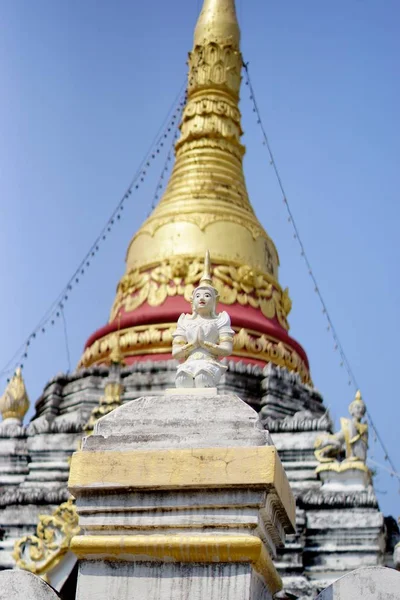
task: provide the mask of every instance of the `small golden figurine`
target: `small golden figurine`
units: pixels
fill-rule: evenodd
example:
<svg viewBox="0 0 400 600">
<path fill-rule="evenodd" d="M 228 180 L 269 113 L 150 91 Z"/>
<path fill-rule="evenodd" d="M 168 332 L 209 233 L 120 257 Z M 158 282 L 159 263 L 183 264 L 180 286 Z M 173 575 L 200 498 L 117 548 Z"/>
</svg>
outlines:
<svg viewBox="0 0 400 600">
<path fill-rule="evenodd" d="M 371 473 L 366 463 L 368 444 L 368 424 L 361 422 L 366 412 L 366 406 L 362 399 L 360 391 L 357 391 L 355 398 L 348 407 L 351 418 L 340 418 L 341 430 L 333 435 L 327 434 L 318 437 L 315 441 L 315 455 L 320 464 L 316 467 L 316 472 L 325 485 L 354 485 L 366 487 L 371 483 Z"/>
<path fill-rule="evenodd" d="M 365 463 L 367 457 L 368 441 L 368 424 L 360 422 L 366 413 L 366 406 L 362 399 L 360 391 L 357 391 L 355 398 L 349 406 L 349 412 L 352 418 L 340 418 L 341 430 L 333 435 L 328 435 L 317 438 L 315 445 L 315 455 L 320 462 L 332 462 L 342 457 L 346 461 L 361 461 Z"/>
</svg>

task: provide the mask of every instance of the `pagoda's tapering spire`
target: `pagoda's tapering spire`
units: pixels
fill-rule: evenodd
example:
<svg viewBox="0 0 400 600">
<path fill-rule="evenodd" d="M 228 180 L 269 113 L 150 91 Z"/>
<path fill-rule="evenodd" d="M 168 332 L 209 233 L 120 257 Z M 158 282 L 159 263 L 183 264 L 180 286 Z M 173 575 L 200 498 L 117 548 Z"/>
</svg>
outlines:
<svg viewBox="0 0 400 600">
<path fill-rule="evenodd" d="M 231 43 L 239 48 L 240 38 L 240 32 L 237 19 L 234 0 L 205 0 L 195 29 L 194 38 L 194 45 L 201 45 L 209 41 L 217 42 L 223 40 L 231 39 Z"/>
<path fill-rule="evenodd" d="M 242 59 L 240 51 L 240 33 L 236 15 L 234 0 L 205 0 L 195 30 L 193 48 L 189 55 L 189 66 L 187 100 L 180 126 L 180 136 L 176 144 L 176 159 L 169 182 L 160 203 L 134 237 L 127 255 L 127 269 L 131 269 L 154 263 L 154 259 L 166 258 L 175 255 L 202 256 L 209 246 L 214 259 L 228 258 L 246 262 L 276 278 L 277 274 L 278 259 L 275 247 L 256 217 L 249 200 L 244 177 L 242 161 L 245 149 L 241 142 L 241 117 L 238 104 L 241 79 Z M 226 241 L 233 223 L 241 230 L 234 232 L 239 244 L 234 253 L 226 251 Z M 159 243 L 149 244 L 149 236 Z M 166 233 L 169 243 L 164 242 Z M 181 223 L 178 231 L 176 223 Z"/>
<path fill-rule="evenodd" d="M 238 105 L 241 79 L 242 58 L 240 52 L 240 32 L 235 10 L 234 0 L 205 0 L 195 29 L 193 49 L 189 56 L 188 101 L 181 125 L 181 137 L 177 144 L 177 152 L 190 137 L 219 139 L 223 142 L 227 141 L 234 145 L 229 149 L 240 158 L 244 155 L 244 149 L 239 142 L 242 132 Z M 243 173 L 236 173 L 237 180 L 243 179 Z M 243 180 L 244 191 L 246 192 Z"/>
</svg>

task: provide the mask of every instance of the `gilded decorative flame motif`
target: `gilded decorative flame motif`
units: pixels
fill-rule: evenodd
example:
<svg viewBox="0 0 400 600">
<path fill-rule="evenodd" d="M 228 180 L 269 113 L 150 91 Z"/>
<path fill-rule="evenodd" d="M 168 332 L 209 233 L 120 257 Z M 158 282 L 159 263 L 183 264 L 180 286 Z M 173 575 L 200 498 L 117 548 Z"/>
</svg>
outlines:
<svg viewBox="0 0 400 600">
<path fill-rule="evenodd" d="M 16 562 L 17 567 L 29 571 L 38 575 L 43 575 L 56 566 L 62 559 L 68 550 L 72 537 L 78 534 L 80 530 L 74 501 L 71 496 L 67 502 L 63 503 L 54 511 L 52 515 L 40 515 L 36 535 L 25 536 L 16 541 L 14 548 L 13 557 Z"/>
<path fill-rule="evenodd" d="M 16 419 L 21 422 L 29 408 L 30 404 L 21 370 L 19 367 L 8 384 L 4 393 L 0 399 L 0 411 L 4 420 L 9 419 Z"/>
<path fill-rule="evenodd" d="M 234 353 L 239 356 L 254 358 L 273 363 L 286 368 L 299 374 L 304 383 L 311 383 L 310 374 L 304 362 L 298 354 L 292 349 L 281 342 L 274 340 L 265 334 L 260 335 L 256 332 L 247 330 L 242 327 L 234 338 Z"/>
<path fill-rule="evenodd" d="M 192 261 L 179 257 L 164 261 L 152 269 L 141 272 L 136 269 L 124 275 L 119 284 L 115 301 L 111 311 L 110 321 L 114 320 L 122 308 L 127 312 L 138 309 L 146 300 L 150 306 L 161 306 L 169 296 L 182 295 L 189 303 L 195 286 L 199 283 L 205 263 L 196 259 Z M 247 265 L 238 266 L 216 265 L 213 269 L 212 285 L 218 290 L 220 303 L 231 305 L 237 302 L 244 306 L 248 305 L 254 308 L 260 308 L 264 316 L 270 319 L 277 318 L 281 326 L 287 331 L 289 327 L 287 317 L 290 312 L 292 304 L 289 296 L 288 289 L 281 290 L 270 276 L 259 272 Z"/>
</svg>

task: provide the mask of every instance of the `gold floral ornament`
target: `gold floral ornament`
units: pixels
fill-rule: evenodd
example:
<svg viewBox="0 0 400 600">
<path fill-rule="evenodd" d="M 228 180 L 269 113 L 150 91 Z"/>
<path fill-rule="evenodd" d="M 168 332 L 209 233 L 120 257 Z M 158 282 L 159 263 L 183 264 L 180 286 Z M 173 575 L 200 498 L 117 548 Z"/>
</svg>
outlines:
<svg viewBox="0 0 400 600">
<path fill-rule="evenodd" d="M 227 304 L 232 304 L 236 302 L 242 305 L 249 305 L 255 308 L 260 308 L 265 317 L 271 319 L 276 317 L 283 328 L 288 331 L 289 327 L 287 317 L 290 312 L 292 305 L 287 288 L 282 291 L 274 286 L 266 275 L 258 272 L 246 265 L 240 267 L 226 266 L 223 265 L 214 267 L 214 274 L 213 283 L 218 290 L 220 295 L 220 302 Z"/>
<path fill-rule="evenodd" d="M 13 557 L 16 563 L 17 567 L 31 572 L 38 575 L 42 575 L 48 572 L 56 566 L 61 560 L 68 550 L 72 537 L 78 534 L 80 530 L 78 523 L 78 518 L 73 498 L 71 496 L 67 502 L 62 503 L 51 515 L 40 515 L 37 527 L 36 535 L 25 536 L 16 541 L 14 548 Z"/>
<path fill-rule="evenodd" d="M 271 339 L 266 335 L 242 328 L 235 336 L 234 341 L 234 354 L 238 356 L 248 357 L 278 365 L 286 368 L 290 371 L 298 373 L 304 383 L 312 384 L 308 368 L 298 353 L 286 346 L 281 342 Z"/>
<path fill-rule="evenodd" d="M 117 295 L 111 311 L 110 321 L 114 320 L 121 308 L 128 312 L 138 309 L 146 300 L 150 306 L 161 306 L 168 297 L 181 295 L 189 302 L 195 287 L 199 282 L 204 268 L 204 261 L 180 257 L 166 260 L 149 270 L 140 271 L 136 269 L 123 276 L 117 289 Z M 290 312 L 292 305 L 287 287 L 283 292 L 268 274 L 259 272 L 247 265 L 238 267 L 227 265 L 214 265 L 212 283 L 219 293 L 221 303 L 229 305 L 238 303 L 244 306 L 248 305 L 260 309 L 265 317 L 271 319 L 276 317 L 281 326 L 288 332 L 289 328 L 287 317 Z"/>
<path fill-rule="evenodd" d="M 30 404 L 21 370 L 19 367 L 8 384 L 4 393 L 0 398 L 0 411 L 4 420 L 11 419 L 16 419 L 21 423 L 29 408 Z"/>
</svg>

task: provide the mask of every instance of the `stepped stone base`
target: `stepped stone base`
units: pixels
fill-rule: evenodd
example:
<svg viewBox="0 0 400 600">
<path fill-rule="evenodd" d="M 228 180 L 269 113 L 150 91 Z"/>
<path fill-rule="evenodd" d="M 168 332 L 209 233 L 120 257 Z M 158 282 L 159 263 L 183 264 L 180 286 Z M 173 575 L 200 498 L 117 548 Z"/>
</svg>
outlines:
<svg viewBox="0 0 400 600">
<path fill-rule="evenodd" d="M 81 450 L 72 458 L 69 489 L 75 497 L 82 534 L 72 539 L 71 547 L 80 560 L 77 594 L 78 600 L 127 597 L 136 598 L 183 600 L 193 597 L 203 600 L 231 599 L 268 600 L 281 588 L 281 580 L 273 564 L 276 548 L 283 545 L 286 532 L 293 531 L 295 512 L 294 500 L 275 448 L 270 445 L 269 434 L 262 427 L 254 410 L 236 396 L 187 394 L 182 389 L 180 394 L 138 398 L 118 408 L 97 422 L 92 436 L 84 439 Z"/>
</svg>

